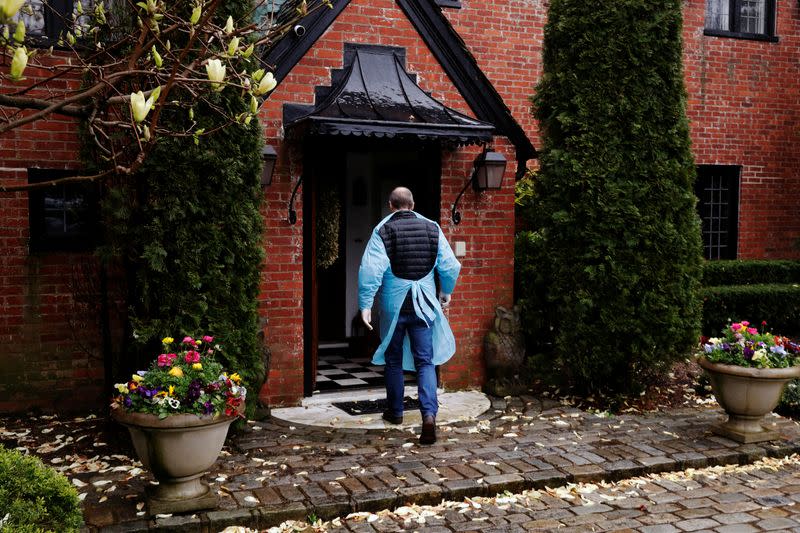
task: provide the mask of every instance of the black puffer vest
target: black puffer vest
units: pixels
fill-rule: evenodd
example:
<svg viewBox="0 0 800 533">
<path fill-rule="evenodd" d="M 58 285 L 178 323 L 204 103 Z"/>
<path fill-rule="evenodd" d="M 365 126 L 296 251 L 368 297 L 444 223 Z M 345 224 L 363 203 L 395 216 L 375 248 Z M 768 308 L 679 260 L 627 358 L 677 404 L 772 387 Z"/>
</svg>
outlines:
<svg viewBox="0 0 800 533">
<path fill-rule="evenodd" d="M 438 246 L 439 232 L 437 225 L 423 218 L 418 218 L 412 211 L 398 211 L 380 228 L 379 233 L 384 245 L 394 275 L 400 278 L 411 280 L 419 280 L 428 274 L 434 266 L 438 253 Z M 410 290 L 402 305 L 401 311 L 413 311 Z"/>
</svg>

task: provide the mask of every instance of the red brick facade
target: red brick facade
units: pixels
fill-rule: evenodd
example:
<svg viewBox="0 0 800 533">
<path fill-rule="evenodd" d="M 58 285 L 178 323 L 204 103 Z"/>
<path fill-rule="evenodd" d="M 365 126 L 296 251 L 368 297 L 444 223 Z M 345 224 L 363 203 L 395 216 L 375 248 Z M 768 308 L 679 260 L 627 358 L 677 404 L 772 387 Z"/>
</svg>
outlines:
<svg viewBox="0 0 800 533">
<path fill-rule="evenodd" d="M 797 133 L 800 129 L 800 101 L 798 97 L 800 73 L 800 15 L 795 2 L 777 2 L 776 27 L 778 43 L 703 35 L 704 17 L 704 1 L 693 0 L 684 4 L 684 67 L 689 98 L 688 113 L 691 124 L 693 150 L 697 164 L 742 165 L 741 179 L 738 258 L 799 258 L 800 250 L 792 244 L 800 237 L 800 153 L 797 149 Z"/>
<path fill-rule="evenodd" d="M 800 173 L 795 140 L 800 124 L 797 53 L 800 35 L 800 16 L 794 3 L 778 2 L 776 43 L 703 35 L 704 1 L 689 0 L 685 4 L 685 66 L 694 151 L 697 164 L 742 165 L 739 228 L 739 257 L 800 257 L 790 244 L 800 236 Z M 302 172 L 302 147 L 281 141 L 283 103 L 313 104 L 315 86 L 331 85 L 331 69 L 342 68 L 344 42 L 389 45 L 406 49 L 406 71 L 416 74 L 420 86 L 446 105 L 474 117 L 456 87 L 394 0 L 353 0 L 265 102 L 261 117 L 268 143 L 278 147 L 279 156 L 274 182 L 264 190 L 266 264 L 262 275 L 260 307 L 271 355 L 269 377 L 259 396 L 271 405 L 296 403 L 303 395 L 304 360 L 303 209 L 302 186 L 296 199 L 297 225 L 288 224 L 285 216 L 294 185 Z M 92 261 L 86 254 L 29 254 L 27 194 L 0 194 L 0 335 L 5 347 L 0 366 L 0 411 L 19 410 L 35 405 L 64 408 L 79 397 L 69 392 L 102 380 L 101 360 L 94 358 L 100 338 L 85 326 L 78 336 L 71 318 L 77 306 L 70 277 L 75 265 Z M 447 238 L 466 242 L 462 273 L 449 314 L 457 340 L 457 354 L 441 371 L 446 388 L 478 387 L 483 383 L 482 339 L 492 320 L 494 306 L 513 303 L 513 195 L 514 149 L 506 139 L 497 137 L 494 146 L 510 160 L 502 190 L 478 194 L 468 189 L 461 201 L 462 223 L 456 227 L 450 220 L 450 207 L 467 179 L 477 146 L 442 151 L 440 220 Z M 443 10 L 534 145 L 540 144 L 529 100 L 541 71 L 541 46 L 547 3 L 522 0 L 464 0 L 461 9 Z M 72 123 L 56 119 L 0 137 L 0 179 L 5 183 L 24 183 L 28 167 L 67 168 L 74 166 L 78 149 Z M 90 405 L 100 391 L 96 389 L 84 397 Z"/>
<path fill-rule="evenodd" d="M 29 253 L 29 225 L 28 198 L 26 193 L 0 194 L 0 340 L 3 346 L 3 354 L 0 358 L 0 413 L 34 407 L 71 409 L 96 406 L 100 397 L 103 373 L 101 339 L 96 317 L 81 299 L 81 294 L 86 292 L 85 273 L 95 267 L 96 261 L 91 253 Z M 28 183 L 27 169 L 37 167 L 56 169 L 76 169 L 79 146 L 73 120 L 65 118 L 55 118 L 46 124 L 36 123 L 27 125 L 0 136 L 0 180 L 5 186 Z M 46 74 L 32 69 L 25 72 L 28 78 L 35 79 Z"/>
</svg>

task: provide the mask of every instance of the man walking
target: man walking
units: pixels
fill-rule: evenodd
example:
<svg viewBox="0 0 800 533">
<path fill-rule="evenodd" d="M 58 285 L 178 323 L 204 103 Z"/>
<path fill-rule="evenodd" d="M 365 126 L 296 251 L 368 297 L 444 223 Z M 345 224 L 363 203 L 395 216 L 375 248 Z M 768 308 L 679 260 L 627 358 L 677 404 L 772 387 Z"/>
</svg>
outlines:
<svg viewBox="0 0 800 533">
<path fill-rule="evenodd" d="M 373 364 L 384 365 L 388 408 L 383 414 L 383 419 L 395 425 L 403 422 L 404 370 L 416 371 L 421 414 L 423 421 L 420 444 L 433 444 L 436 440 L 435 420 L 438 410 L 436 366 L 445 363 L 455 352 L 455 339 L 441 308 L 448 306 L 461 266 L 438 225 L 413 211 L 414 205 L 412 192 L 403 186 L 392 190 L 389 199 L 390 214 L 376 226 L 364 253 L 359 271 L 359 307 L 362 319 L 371 331 L 371 310 L 376 293 L 381 290 L 380 304 L 381 314 L 381 343 L 373 357 Z M 437 301 L 434 274 L 439 274 L 440 293 Z"/>
</svg>

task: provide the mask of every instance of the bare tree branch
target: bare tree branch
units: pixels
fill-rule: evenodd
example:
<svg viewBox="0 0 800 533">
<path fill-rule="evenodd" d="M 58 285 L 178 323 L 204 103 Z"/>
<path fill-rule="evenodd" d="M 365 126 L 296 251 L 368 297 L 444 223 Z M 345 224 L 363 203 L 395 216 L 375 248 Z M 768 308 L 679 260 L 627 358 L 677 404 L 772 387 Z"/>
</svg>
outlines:
<svg viewBox="0 0 800 533">
<path fill-rule="evenodd" d="M 111 21 L 99 6 L 93 12 L 59 13 L 44 0 L 45 7 L 60 17 L 65 27 L 62 50 L 49 51 L 38 48 L 33 41 L 8 36 L 16 27 L 16 23 L 0 14 L 0 31 L 5 26 L 10 32 L 0 34 L 0 137 L 16 129 L 59 114 L 83 121 L 87 140 L 94 146 L 102 170 L 96 174 L 59 179 L 48 182 L 0 187 L 0 192 L 14 192 L 80 181 L 94 181 L 114 175 L 127 176 L 138 170 L 160 137 L 205 137 L 233 124 L 249 123 L 257 115 L 260 103 L 275 85 L 262 58 L 250 56 L 255 48 L 268 49 L 306 15 L 342 0 L 310 0 L 288 20 L 281 15 L 281 25 L 275 25 L 274 11 L 260 23 L 252 21 L 254 11 L 233 24 L 223 24 L 217 12 L 222 0 L 208 0 L 195 4 L 193 0 L 143 0 L 123 0 L 122 13 Z M 249 97 L 242 109 L 228 109 L 215 104 L 217 92 L 226 89 Z M 217 117 L 214 126 L 200 127 L 205 121 L 193 120 L 195 107 Z M 184 113 L 185 121 L 164 123 L 166 112 Z M 21 74 L 26 67 L 37 72 L 27 81 Z M 98 6 L 109 0 L 96 0 Z"/>
</svg>

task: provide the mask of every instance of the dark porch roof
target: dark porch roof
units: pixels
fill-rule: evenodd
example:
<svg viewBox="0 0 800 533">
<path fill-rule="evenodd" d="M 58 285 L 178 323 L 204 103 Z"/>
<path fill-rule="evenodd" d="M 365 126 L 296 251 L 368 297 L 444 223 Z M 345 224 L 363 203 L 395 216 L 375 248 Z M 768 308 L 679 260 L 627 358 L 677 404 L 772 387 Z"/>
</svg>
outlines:
<svg viewBox="0 0 800 533">
<path fill-rule="evenodd" d="M 476 144 L 490 141 L 495 129 L 493 125 L 469 117 L 446 106 L 429 95 L 418 86 L 414 76 L 405 71 L 405 51 L 399 48 L 349 44 L 345 45 L 344 69 L 332 72 L 332 87 L 318 87 L 316 93 L 317 106 L 289 104 L 284 105 L 284 125 L 288 139 L 305 134 L 366 136 L 372 137 L 405 138 L 411 137 L 457 144 Z"/>
</svg>

